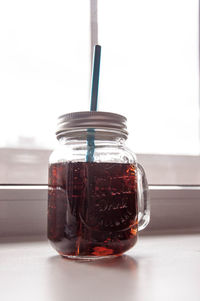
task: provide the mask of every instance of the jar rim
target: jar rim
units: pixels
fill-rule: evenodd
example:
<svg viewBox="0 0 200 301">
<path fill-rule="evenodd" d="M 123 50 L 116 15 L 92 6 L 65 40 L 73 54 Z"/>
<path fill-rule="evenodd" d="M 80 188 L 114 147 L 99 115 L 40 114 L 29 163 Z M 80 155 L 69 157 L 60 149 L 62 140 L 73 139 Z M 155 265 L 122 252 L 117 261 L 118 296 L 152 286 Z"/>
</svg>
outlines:
<svg viewBox="0 0 200 301">
<path fill-rule="evenodd" d="M 58 117 L 57 127 L 56 131 L 56 135 L 58 139 L 61 137 L 67 137 L 68 133 L 72 133 L 72 131 L 78 131 L 91 129 L 98 130 L 113 132 L 118 134 L 120 138 L 124 138 L 126 139 L 128 135 L 126 123 L 127 119 L 122 115 L 114 113 L 109 112 L 95 111 L 84 111 L 80 112 L 75 112 L 62 115 Z"/>
</svg>

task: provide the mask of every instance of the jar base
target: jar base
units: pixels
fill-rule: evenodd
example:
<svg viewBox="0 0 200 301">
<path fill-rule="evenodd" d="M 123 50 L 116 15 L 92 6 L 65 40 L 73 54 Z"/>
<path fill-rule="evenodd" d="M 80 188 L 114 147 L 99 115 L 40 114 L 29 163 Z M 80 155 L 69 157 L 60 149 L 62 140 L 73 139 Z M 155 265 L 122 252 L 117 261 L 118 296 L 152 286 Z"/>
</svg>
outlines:
<svg viewBox="0 0 200 301">
<path fill-rule="evenodd" d="M 63 258 L 72 260 L 81 261 L 91 261 L 104 260 L 108 260 L 116 258 L 122 255 L 123 254 L 114 255 L 98 256 L 86 256 L 66 255 L 60 254 Z"/>
</svg>

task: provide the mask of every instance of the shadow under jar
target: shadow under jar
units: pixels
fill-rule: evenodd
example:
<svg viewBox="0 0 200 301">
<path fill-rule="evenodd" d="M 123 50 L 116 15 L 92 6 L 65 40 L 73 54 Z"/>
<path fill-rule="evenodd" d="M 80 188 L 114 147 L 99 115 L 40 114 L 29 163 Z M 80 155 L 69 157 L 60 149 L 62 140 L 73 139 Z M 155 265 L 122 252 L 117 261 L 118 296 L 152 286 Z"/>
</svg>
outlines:
<svg viewBox="0 0 200 301">
<path fill-rule="evenodd" d="M 58 120 L 57 137 L 60 143 L 56 150 L 50 155 L 49 168 L 48 209 L 48 238 L 59 254 L 66 257 L 77 259 L 95 259 L 120 255 L 134 246 L 137 240 L 137 232 L 145 227 L 149 222 L 148 184 L 143 168 L 136 161 L 136 156 L 124 145 L 128 134 L 126 130 L 126 118 L 117 114 L 105 112 L 77 112 L 60 116 Z"/>
</svg>

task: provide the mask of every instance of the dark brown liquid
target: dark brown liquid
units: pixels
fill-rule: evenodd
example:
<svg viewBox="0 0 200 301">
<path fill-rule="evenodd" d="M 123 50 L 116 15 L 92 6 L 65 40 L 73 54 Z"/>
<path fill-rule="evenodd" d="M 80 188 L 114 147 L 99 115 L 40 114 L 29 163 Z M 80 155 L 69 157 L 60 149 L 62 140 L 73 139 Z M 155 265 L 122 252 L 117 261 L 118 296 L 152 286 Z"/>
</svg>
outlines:
<svg viewBox="0 0 200 301">
<path fill-rule="evenodd" d="M 62 255 L 75 256 L 87 256 L 91 257 L 95 256 L 118 255 L 128 250 L 135 244 L 137 237 L 137 186 L 135 169 L 134 165 L 129 164 L 111 163 L 87 163 L 83 162 L 72 163 L 53 163 L 49 168 L 48 218 L 48 237 L 57 251 Z"/>
</svg>

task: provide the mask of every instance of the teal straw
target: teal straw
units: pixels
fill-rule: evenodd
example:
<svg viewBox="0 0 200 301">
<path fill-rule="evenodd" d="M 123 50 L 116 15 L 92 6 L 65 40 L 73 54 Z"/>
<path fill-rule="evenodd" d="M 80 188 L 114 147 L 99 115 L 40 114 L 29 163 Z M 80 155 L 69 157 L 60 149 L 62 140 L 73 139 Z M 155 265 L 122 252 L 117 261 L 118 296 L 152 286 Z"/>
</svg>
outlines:
<svg viewBox="0 0 200 301">
<path fill-rule="evenodd" d="M 93 64 L 92 81 L 91 98 L 90 111 L 97 111 L 98 96 L 99 80 L 100 67 L 101 51 L 101 46 L 99 45 L 95 45 L 94 49 Z M 94 138 L 95 130 L 92 128 L 87 130 L 88 134 L 87 141 L 87 152 L 86 161 L 89 162 L 93 162 L 94 160 L 94 153 L 95 147 Z"/>
<path fill-rule="evenodd" d="M 90 111 L 97 111 L 98 94 L 99 80 L 100 67 L 101 51 L 101 46 L 99 45 L 95 45 L 94 50 L 93 66 L 92 83 L 91 98 L 91 102 Z"/>
</svg>

